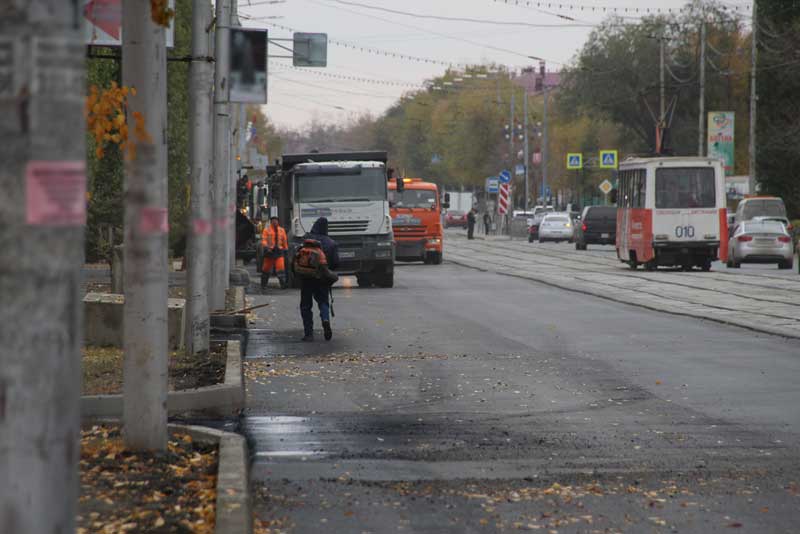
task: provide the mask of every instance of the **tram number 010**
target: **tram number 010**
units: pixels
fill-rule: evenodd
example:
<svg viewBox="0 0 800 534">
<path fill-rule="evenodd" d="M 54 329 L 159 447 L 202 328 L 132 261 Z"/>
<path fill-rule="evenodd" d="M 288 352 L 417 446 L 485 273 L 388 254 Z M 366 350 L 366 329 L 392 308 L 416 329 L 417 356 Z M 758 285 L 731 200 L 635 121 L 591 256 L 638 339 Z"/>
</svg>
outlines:
<svg viewBox="0 0 800 534">
<path fill-rule="evenodd" d="M 690 225 L 685 226 L 675 226 L 675 236 L 678 238 L 690 238 L 690 239 L 695 237 L 695 228 Z"/>
</svg>

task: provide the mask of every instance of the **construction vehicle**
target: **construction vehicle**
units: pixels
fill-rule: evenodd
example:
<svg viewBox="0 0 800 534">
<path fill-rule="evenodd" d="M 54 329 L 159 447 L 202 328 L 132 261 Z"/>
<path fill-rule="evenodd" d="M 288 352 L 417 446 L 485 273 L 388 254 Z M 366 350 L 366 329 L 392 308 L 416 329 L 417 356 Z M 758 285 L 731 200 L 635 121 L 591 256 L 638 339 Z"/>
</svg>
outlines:
<svg viewBox="0 0 800 534">
<path fill-rule="evenodd" d="M 338 270 L 339 274 L 355 274 L 359 287 L 393 287 L 395 247 L 388 201 L 387 153 L 382 151 L 361 152 L 287 154 L 282 157 L 279 169 L 268 178 L 270 215 L 277 215 L 289 238 L 289 257 L 291 258 L 317 219 L 325 216 L 328 220 L 329 235 L 339 246 L 340 265 Z M 289 268 L 289 282 L 294 288 L 298 285 Z"/>
<path fill-rule="evenodd" d="M 442 203 L 439 197 L 437 185 L 418 178 L 398 178 L 389 180 L 389 199 L 396 246 L 396 259 L 400 261 L 422 261 L 426 264 L 442 264 L 443 252 Z M 397 190 L 398 180 L 402 181 L 401 191 Z"/>
</svg>

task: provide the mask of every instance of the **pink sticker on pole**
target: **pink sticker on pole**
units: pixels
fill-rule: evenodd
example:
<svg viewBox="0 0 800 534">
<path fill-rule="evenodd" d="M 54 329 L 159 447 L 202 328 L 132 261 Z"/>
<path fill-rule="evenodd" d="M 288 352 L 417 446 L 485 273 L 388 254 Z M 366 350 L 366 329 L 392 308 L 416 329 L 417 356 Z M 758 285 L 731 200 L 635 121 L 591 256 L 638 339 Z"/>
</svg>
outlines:
<svg viewBox="0 0 800 534">
<path fill-rule="evenodd" d="M 168 212 L 166 208 L 156 207 L 144 207 L 140 209 L 139 226 L 139 232 L 144 235 L 159 235 L 168 233 L 169 229 L 168 218 Z"/>
<path fill-rule="evenodd" d="M 69 226 L 83 226 L 86 222 L 86 180 L 85 161 L 30 161 L 26 168 L 26 223 L 30 225 L 64 227 Z"/>
<path fill-rule="evenodd" d="M 193 231 L 195 235 L 202 236 L 206 236 L 211 234 L 213 229 L 212 221 L 205 219 L 193 219 Z"/>
</svg>

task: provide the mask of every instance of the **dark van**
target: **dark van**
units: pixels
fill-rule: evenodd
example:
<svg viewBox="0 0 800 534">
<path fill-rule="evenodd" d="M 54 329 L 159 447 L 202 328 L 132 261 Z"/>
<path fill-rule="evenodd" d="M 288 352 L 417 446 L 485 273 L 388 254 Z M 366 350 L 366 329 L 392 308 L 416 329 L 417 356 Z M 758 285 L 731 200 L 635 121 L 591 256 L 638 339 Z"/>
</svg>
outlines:
<svg viewBox="0 0 800 534">
<path fill-rule="evenodd" d="M 581 218 L 581 224 L 576 227 L 575 236 L 575 244 L 576 250 L 586 250 L 588 244 L 615 244 L 616 236 L 616 230 L 617 208 L 608 206 L 588 206 L 584 208 Z"/>
</svg>

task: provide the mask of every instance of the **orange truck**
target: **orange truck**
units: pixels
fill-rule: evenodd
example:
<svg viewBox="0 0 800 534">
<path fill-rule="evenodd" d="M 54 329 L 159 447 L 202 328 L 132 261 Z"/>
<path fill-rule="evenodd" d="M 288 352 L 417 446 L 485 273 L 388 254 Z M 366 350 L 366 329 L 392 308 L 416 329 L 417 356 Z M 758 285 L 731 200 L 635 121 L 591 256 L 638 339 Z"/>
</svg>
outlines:
<svg viewBox="0 0 800 534">
<path fill-rule="evenodd" d="M 441 219 L 443 204 L 439 196 L 437 185 L 417 178 L 402 178 L 402 189 L 398 192 L 397 179 L 392 179 L 388 182 L 390 211 L 396 248 L 396 259 L 402 261 L 422 261 L 426 264 L 442 264 L 443 229 Z"/>
</svg>

